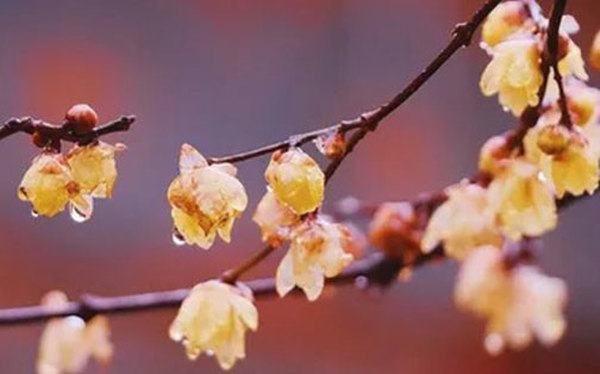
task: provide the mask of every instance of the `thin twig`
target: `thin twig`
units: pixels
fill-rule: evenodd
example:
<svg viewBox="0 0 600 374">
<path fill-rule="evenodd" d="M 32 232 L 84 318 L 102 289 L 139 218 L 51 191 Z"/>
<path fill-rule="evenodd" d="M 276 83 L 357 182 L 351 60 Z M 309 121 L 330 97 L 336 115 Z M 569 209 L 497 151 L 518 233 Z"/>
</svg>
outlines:
<svg viewBox="0 0 600 374">
<path fill-rule="evenodd" d="M 551 18 L 549 24 L 547 40 L 547 48 L 550 65 L 554 74 L 554 78 L 558 86 L 559 94 L 559 105 L 561 112 L 561 124 L 569 128 L 573 126 L 572 120 L 569 112 L 567 98 L 564 87 L 563 80 L 559 67 L 559 61 L 560 29 L 560 25 L 566 6 L 567 0 L 556 0 L 553 6 Z"/>
<path fill-rule="evenodd" d="M 243 274 L 257 265 L 265 259 L 274 251 L 278 248 L 272 245 L 268 245 L 260 251 L 256 253 L 251 257 L 235 268 L 230 269 L 224 272 L 220 279 L 223 281 L 232 284 L 236 282 L 240 277 Z"/>
<path fill-rule="evenodd" d="M 19 132 L 26 133 L 31 135 L 38 132 L 49 138 L 67 141 L 81 144 L 85 144 L 107 134 L 118 132 L 128 131 L 135 120 L 135 116 L 123 116 L 116 120 L 97 127 L 93 130 L 84 134 L 77 134 L 71 131 L 66 127 L 61 125 L 56 125 L 29 117 L 17 118 L 13 118 L 5 122 L 0 128 L 0 140 Z"/>
</svg>

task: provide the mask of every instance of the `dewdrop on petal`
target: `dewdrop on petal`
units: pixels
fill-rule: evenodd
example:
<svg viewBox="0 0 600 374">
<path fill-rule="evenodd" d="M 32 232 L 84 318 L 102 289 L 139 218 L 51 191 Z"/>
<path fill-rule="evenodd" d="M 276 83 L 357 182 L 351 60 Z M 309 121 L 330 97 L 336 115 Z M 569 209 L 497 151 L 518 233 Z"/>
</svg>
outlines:
<svg viewBox="0 0 600 374">
<path fill-rule="evenodd" d="M 346 231 L 348 230 L 344 225 L 331 223 L 321 218 L 314 220 L 307 220 L 293 230 L 291 234 L 291 243 L 290 248 L 278 266 L 276 277 L 276 289 L 281 298 L 297 286 L 303 290 L 309 301 L 313 301 L 317 299 L 323 290 L 325 278 L 330 278 L 338 275 L 353 259 L 353 255 L 349 252 L 354 245 L 350 242 L 352 236 Z"/>
<path fill-rule="evenodd" d="M 74 180 L 78 183 L 83 194 L 90 195 L 95 198 L 110 198 L 112 193 L 117 176 L 115 153 L 126 149 L 125 145 L 121 144 L 112 145 L 102 142 L 97 142 L 83 146 L 76 146 L 68 153 L 67 158 L 70 169 Z"/>
<path fill-rule="evenodd" d="M 169 330 L 169 334 L 172 340 L 182 343 L 189 359 L 194 360 L 203 353 L 209 356 L 214 355 L 223 370 L 228 370 L 232 368 L 237 360 L 245 358 L 245 334 L 247 330 L 256 331 L 258 327 L 258 312 L 254 305 L 251 290 L 241 284 L 234 286 L 215 280 L 211 280 L 195 286 L 183 302 Z"/>
<path fill-rule="evenodd" d="M 516 116 L 520 116 L 527 106 L 535 106 L 539 103 L 538 91 L 543 81 L 540 65 L 540 51 L 537 41 L 531 37 L 523 39 L 514 39 L 503 42 L 494 47 L 492 60 L 485 69 L 481 77 L 480 86 L 482 93 L 486 96 L 498 95 L 500 104 L 507 110 L 511 111 Z"/>
<path fill-rule="evenodd" d="M 277 246 L 289 238 L 290 230 L 292 226 L 300 221 L 300 217 L 289 208 L 279 202 L 270 188 L 267 191 L 259 203 L 253 216 L 253 220 L 260 228 L 262 235 L 262 240 L 272 245 Z"/>
<path fill-rule="evenodd" d="M 172 216 L 178 240 L 184 240 L 189 244 L 195 244 L 205 249 L 211 248 L 217 234 L 226 242 L 231 242 L 231 232 L 235 219 L 240 216 L 247 206 L 248 200 L 244 187 L 235 176 L 236 168 L 229 164 L 221 164 L 209 165 L 202 155 L 190 145 L 184 144 L 181 149 L 179 165 L 181 174 L 174 179 L 168 190 L 168 200 L 172 208 Z"/>
<path fill-rule="evenodd" d="M 33 160 L 31 167 L 27 170 L 22 180 L 18 189 L 18 196 L 23 201 L 29 201 L 32 205 L 33 212 L 37 215 L 52 217 L 63 211 L 68 203 L 79 198 L 80 188 L 74 179 L 68 166 L 66 158 L 60 154 L 49 152 L 44 152 Z"/>
<path fill-rule="evenodd" d="M 113 347 L 109 339 L 110 333 L 107 319 L 103 316 L 96 316 L 86 323 L 83 319 L 77 316 L 67 316 L 69 317 L 51 319 L 47 324 L 40 340 L 36 374 L 78 373 L 83 371 L 91 357 L 102 363 L 106 363 L 112 358 Z M 68 302 L 66 295 L 59 291 L 52 291 L 45 296 L 42 302 L 43 306 L 51 310 L 61 310 Z"/>
<path fill-rule="evenodd" d="M 308 155 L 298 148 L 292 148 L 286 151 L 278 151 L 274 153 L 268 166 L 265 172 L 265 178 L 276 197 L 279 201 L 300 215 L 314 211 L 322 202 L 324 194 L 325 177 L 318 164 Z"/>
<path fill-rule="evenodd" d="M 529 345 L 534 338 L 544 345 L 549 346 L 555 344 L 562 336 L 566 328 L 566 321 L 563 313 L 567 295 L 566 285 L 562 280 L 544 275 L 535 266 L 518 264 L 511 267 L 505 263 L 502 252 L 498 248 L 491 246 L 484 246 L 473 251 L 461 265 L 455 290 L 455 301 L 460 308 L 486 319 L 486 336 L 484 340 L 484 347 L 491 355 L 497 355 L 507 347 L 514 349 L 521 349 Z"/>
</svg>

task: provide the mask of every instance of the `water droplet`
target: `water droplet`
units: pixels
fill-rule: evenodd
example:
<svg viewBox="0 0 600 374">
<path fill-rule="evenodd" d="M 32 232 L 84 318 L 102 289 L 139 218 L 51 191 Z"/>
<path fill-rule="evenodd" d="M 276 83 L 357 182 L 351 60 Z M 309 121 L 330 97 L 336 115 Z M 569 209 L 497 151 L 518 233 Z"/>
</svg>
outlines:
<svg viewBox="0 0 600 374">
<path fill-rule="evenodd" d="M 358 276 L 357 278 L 356 276 L 354 283 L 357 288 L 361 290 L 364 290 L 368 288 L 369 286 L 369 279 L 365 276 Z"/>
<path fill-rule="evenodd" d="M 484 342 L 484 346 L 487 352 L 491 355 L 495 356 L 501 353 L 504 347 L 504 340 L 501 335 L 493 333 L 486 336 Z"/>
<path fill-rule="evenodd" d="M 182 246 L 186 244 L 185 238 L 183 236 L 177 229 L 174 229 L 172 234 L 172 238 L 173 242 L 176 246 Z"/>
<path fill-rule="evenodd" d="M 210 350 L 206 350 L 206 352 L 205 352 L 208 357 L 210 357 L 214 355 L 214 351 Z"/>
<path fill-rule="evenodd" d="M 69 205 L 69 210 L 70 216 L 73 221 L 77 223 L 81 223 L 85 222 L 90 219 L 91 215 L 87 215 L 83 212 L 78 209 L 73 205 Z"/>
<path fill-rule="evenodd" d="M 33 218 L 37 218 L 39 217 L 39 213 L 33 209 L 31 210 L 31 214 Z"/>
</svg>

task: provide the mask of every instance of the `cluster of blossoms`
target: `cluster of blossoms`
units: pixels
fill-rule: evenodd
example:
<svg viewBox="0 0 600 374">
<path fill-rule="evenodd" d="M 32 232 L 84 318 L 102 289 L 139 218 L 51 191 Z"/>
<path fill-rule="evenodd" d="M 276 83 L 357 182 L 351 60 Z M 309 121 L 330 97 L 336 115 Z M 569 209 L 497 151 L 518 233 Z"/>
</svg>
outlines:
<svg viewBox="0 0 600 374">
<path fill-rule="evenodd" d="M 262 239 L 274 250 L 289 241 L 289 248 L 276 271 L 276 290 L 282 298 L 296 286 L 302 289 L 310 301 L 316 300 L 322 292 L 325 278 L 335 277 L 351 262 L 359 251 L 359 243 L 348 226 L 336 223 L 318 212 L 324 198 L 325 176 L 316 161 L 296 146 L 274 152 L 265 172 L 267 191 L 259 203 L 253 216 L 262 233 Z M 230 242 L 234 221 L 247 209 L 248 199 L 243 185 L 236 177 L 236 168 L 228 163 L 210 163 L 192 146 L 185 144 L 181 148 L 179 164 L 180 174 L 173 180 L 167 192 L 174 224 L 174 242 L 180 245 L 187 244 L 209 249 L 213 244 L 217 234 L 226 242 Z M 201 353 L 214 354 L 223 370 L 231 368 L 236 360 L 244 357 L 244 336 L 247 329 L 256 330 L 258 326 L 258 313 L 252 302 L 252 293 L 241 283 L 232 285 L 215 279 L 196 285 L 183 303 L 171 328 L 171 338 L 176 341 L 182 341 L 191 360 Z M 336 157 L 343 153 L 343 138 L 337 133 L 319 141 L 319 149 L 331 157 Z"/>
<path fill-rule="evenodd" d="M 387 202 L 378 207 L 369 226 L 369 243 L 407 269 L 424 257 L 439 252 L 461 264 L 455 291 L 455 302 L 460 308 L 487 319 L 484 346 L 492 354 L 498 354 L 506 347 L 519 350 L 535 340 L 550 346 L 562 337 L 567 326 L 563 313 L 567 296 L 564 281 L 546 276 L 527 260 L 529 240 L 553 230 L 558 224 L 557 201 L 568 195 L 576 196 L 597 191 L 600 174 L 600 91 L 585 84 L 588 77 L 580 49 L 572 39 L 579 27 L 573 17 L 563 16 L 558 33 L 558 53 L 553 57 L 548 52 L 549 22 L 534 1 L 505 1 L 489 14 L 483 26 L 481 47 L 492 57 L 479 82 L 484 96 L 497 95 L 502 108 L 521 120 L 517 130 L 487 140 L 480 151 L 477 177 L 460 181 L 424 202 Z M 264 175 L 268 187 L 252 217 L 270 251 L 289 245 L 276 271 L 275 289 L 282 298 L 298 286 L 310 301 L 317 300 L 323 291 L 326 279 L 338 276 L 361 253 L 366 241 L 351 225 L 334 222 L 320 211 L 324 198 L 326 177 L 316 161 L 294 143 L 273 153 Z M 81 222 L 91 217 L 94 198 L 110 198 L 116 178 L 115 153 L 125 147 L 89 139 L 63 155 L 55 140 L 42 131 L 33 133 L 34 143 L 43 150 L 24 177 L 19 188 L 19 198 L 32 204 L 35 215 L 54 216 L 69 206 L 73 218 Z M 232 163 L 210 161 L 188 143 L 180 150 L 179 173 L 166 192 L 174 225 L 173 240 L 177 245 L 195 245 L 208 251 L 218 237 L 229 244 L 235 220 L 247 210 L 249 199 Z M 251 290 L 245 284 L 225 277 L 196 284 L 185 298 L 168 332 L 172 340 L 182 343 L 190 360 L 203 353 L 214 357 L 225 371 L 245 356 L 245 331 L 257 331 L 259 318 Z M 49 321 L 41 340 L 37 372 L 43 374 L 80 371 L 90 358 L 107 361 L 112 355 L 107 319 L 100 315 L 87 320 L 71 316 Z M 85 138 L 98 124 L 97 114 L 86 105 L 75 106 L 67 114 L 63 131 Z M 334 131 L 316 139 L 318 151 L 334 160 L 348 151 L 343 132 Z M 65 295 L 54 291 L 44 298 L 43 307 L 59 312 L 69 305 Z M 600 68 L 600 32 L 596 37 L 589 56 L 592 66 Z"/>
<path fill-rule="evenodd" d="M 584 84 L 588 78 L 580 49 L 570 37 L 579 29 L 576 20 L 564 15 L 559 32 L 558 72 L 552 70 L 546 48 L 548 21 L 534 2 L 508 1 L 499 5 L 488 17 L 483 28 L 482 47 L 493 58 L 481 76 L 480 88 L 485 96 L 497 94 L 503 108 L 520 118 L 520 128 L 513 132 L 491 138 L 482 147 L 479 161 L 480 177 L 475 180 L 466 180 L 445 190 L 447 200 L 433 213 L 421 238 L 421 249 L 427 253 L 442 245 L 446 255 L 462 263 L 455 294 L 456 303 L 462 308 L 487 319 L 486 350 L 495 355 L 505 347 L 517 349 L 527 346 L 534 338 L 546 345 L 557 343 L 567 326 L 562 314 L 566 300 L 566 287 L 563 281 L 543 275 L 536 267 L 514 260 L 514 251 L 507 250 L 520 241 L 545 234 L 557 226 L 557 202 L 567 194 L 575 196 L 593 192 L 598 188 L 600 148 L 600 91 Z M 560 106 L 560 88 L 565 91 L 568 114 Z M 564 87 L 559 88 L 553 77 L 557 72 L 563 77 Z M 591 61 L 595 61 L 598 52 L 592 49 Z M 523 250 L 524 242 L 516 245 Z"/>
<path fill-rule="evenodd" d="M 63 211 L 68 205 L 71 216 L 75 221 L 80 222 L 88 220 L 93 212 L 93 200 L 111 198 L 117 175 L 115 153 L 126 148 L 121 144 L 112 145 L 95 140 L 86 145 L 75 145 L 66 155 L 59 152 L 60 146 L 56 146 L 55 140 L 40 131 L 36 131 L 33 135 L 34 143 L 43 150 L 33 161 L 31 166 L 26 172 L 18 188 L 18 195 L 21 200 L 30 202 L 32 206 L 32 215 L 52 217 Z M 87 105 L 81 104 L 73 107 L 67 112 L 63 128 L 67 131 L 82 137 L 91 132 L 98 124 L 98 117 L 94 110 Z"/>
</svg>

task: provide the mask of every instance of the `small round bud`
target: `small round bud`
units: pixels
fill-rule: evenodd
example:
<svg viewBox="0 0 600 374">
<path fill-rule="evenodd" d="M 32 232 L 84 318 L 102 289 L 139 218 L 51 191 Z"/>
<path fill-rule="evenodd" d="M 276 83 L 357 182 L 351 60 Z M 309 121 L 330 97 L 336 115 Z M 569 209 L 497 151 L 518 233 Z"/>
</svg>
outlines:
<svg viewBox="0 0 600 374">
<path fill-rule="evenodd" d="M 32 141 L 35 146 L 39 148 L 43 148 L 49 145 L 50 141 L 49 138 L 39 131 L 35 131 L 32 136 Z"/>
<path fill-rule="evenodd" d="M 346 142 L 344 134 L 340 132 L 336 132 L 331 134 L 317 138 L 315 142 L 318 149 L 322 154 L 331 159 L 334 159 L 342 156 L 346 151 Z"/>
<path fill-rule="evenodd" d="M 98 124 L 99 119 L 97 114 L 89 105 L 85 104 L 78 104 L 71 107 L 66 114 L 65 118 L 70 126 L 72 126 L 73 130 L 78 134 L 84 134 L 94 129 Z"/>
<path fill-rule="evenodd" d="M 550 125 L 545 127 L 540 131 L 537 142 L 538 147 L 545 153 L 549 155 L 555 155 L 560 153 L 565 150 L 568 145 L 570 136 L 568 129 L 563 126 L 557 125 Z"/>
</svg>

